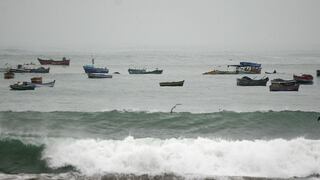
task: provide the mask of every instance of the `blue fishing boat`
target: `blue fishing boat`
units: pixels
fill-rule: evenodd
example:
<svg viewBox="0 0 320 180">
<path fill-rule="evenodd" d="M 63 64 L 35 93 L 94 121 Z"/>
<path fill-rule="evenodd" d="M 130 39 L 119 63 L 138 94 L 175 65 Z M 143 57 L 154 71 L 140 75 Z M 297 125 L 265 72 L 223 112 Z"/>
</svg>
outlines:
<svg viewBox="0 0 320 180">
<path fill-rule="evenodd" d="M 262 70 L 261 64 L 249 62 L 240 62 L 240 64 L 238 65 L 227 65 L 229 66 L 227 67 L 232 66 L 236 67 L 236 72 L 237 70 L 238 74 L 261 74 L 261 68 Z"/>
<path fill-rule="evenodd" d="M 83 66 L 85 73 L 107 73 L 110 71 L 105 67 L 94 67 L 94 65 L 87 65 Z"/>
</svg>

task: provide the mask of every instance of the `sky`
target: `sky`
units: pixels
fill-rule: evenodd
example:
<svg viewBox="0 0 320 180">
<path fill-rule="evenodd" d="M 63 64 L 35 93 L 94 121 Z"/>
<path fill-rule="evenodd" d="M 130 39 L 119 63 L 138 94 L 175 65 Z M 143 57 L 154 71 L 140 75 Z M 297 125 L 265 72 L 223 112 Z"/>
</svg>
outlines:
<svg viewBox="0 0 320 180">
<path fill-rule="evenodd" d="M 176 48 L 208 48 L 213 50 L 238 51 L 307 50 L 320 51 L 320 0 L 314 0 L 0 0 L 0 47 L 5 48 L 48 49 L 61 49 L 88 50 L 131 47 Z"/>
</svg>

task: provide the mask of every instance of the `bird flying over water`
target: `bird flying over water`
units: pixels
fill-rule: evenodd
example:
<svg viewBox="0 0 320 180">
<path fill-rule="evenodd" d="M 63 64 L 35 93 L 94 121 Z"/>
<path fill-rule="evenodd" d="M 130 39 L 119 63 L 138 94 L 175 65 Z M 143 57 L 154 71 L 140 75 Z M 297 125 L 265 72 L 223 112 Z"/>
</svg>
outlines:
<svg viewBox="0 0 320 180">
<path fill-rule="evenodd" d="M 173 113 L 173 110 L 179 105 L 183 105 L 181 104 L 177 104 L 175 105 L 171 108 L 170 113 Z"/>
</svg>

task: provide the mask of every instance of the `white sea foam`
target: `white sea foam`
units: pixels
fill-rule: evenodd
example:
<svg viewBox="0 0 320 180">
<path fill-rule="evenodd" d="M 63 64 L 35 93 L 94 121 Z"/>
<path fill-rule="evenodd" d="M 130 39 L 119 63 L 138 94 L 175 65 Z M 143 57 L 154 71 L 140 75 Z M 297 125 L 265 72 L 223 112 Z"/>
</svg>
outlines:
<svg viewBox="0 0 320 180">
<path fill-rule="evenodd" d="M 166 172 L 186 176 L 190 175 L 209 176 L 247 176 L 270 177 L 289 177 L 298 176 L 303 177 L 311 174 L 320 173 L 320 140 L 308 140 L 303 138 L 299 138 L 291 140 L 275 139 L 275 140 L 233 141 L 218 139 L 199 138 L 193 139 L 177 139 L 173 138 L 164 140 L 152 138 L 148 138 L 136 139 L 132 137 L 128 137 L 123 140 L 75 139 L 60 139 L 50 140 L 47 144 L 42 158 L 47 159 L 50 167 L 60 167 L 66 165 L 73 165 L 86 175 L 113 173 L 156 174 Z"/>
</svg>

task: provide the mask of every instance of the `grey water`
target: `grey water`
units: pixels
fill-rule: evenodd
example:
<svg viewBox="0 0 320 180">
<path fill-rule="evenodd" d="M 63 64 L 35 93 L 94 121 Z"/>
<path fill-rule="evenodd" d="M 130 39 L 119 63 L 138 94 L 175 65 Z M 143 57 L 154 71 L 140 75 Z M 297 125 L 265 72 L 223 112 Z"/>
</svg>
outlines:
<svg viewBox="0 0 320 180">
<path fill-rule="evenodd" d="M 316 70 L 320 68 L 320 53 L 302 52 L 247 53 L 233 52 L 217 52 L 206 50 L 113 50 L 97 53 L 71 52 L 38 52 L 15 50 L 2 50 L 0 54 L 0 67 L 33 62 L 38 65 L 37 57 L 60 59 L 64 56 L 71 59 L 70 66 L 50 66 L 50 74 L 16 74 L 15 79 L 5 80 L 0 74 L 0 179 L 26 179 L 30 178 L 41 179 L 144 179 L 202 179 L 206 178 L 221 179 L 257 179 L 262 178 L 283 179 L 317 179 L 319 175 L 320 160 L 319 122 L 320 78 L 316 78 Z M 254 87 L 236 87 L 236 79 L 244 75 L 202 75 L 202 73 L 213 69 L 228 70 L 227 65 L 239 63 L 241 61 L 262 63 L 262 73 L 258 75 L 247 75 L 253 78 L 267 76 L 271 79 L 276 78 L 292 79 L 293 74 L 307 73 L 314 75 L 314 83 L 310 85 L 301 85 L 298 92 L 270 92 L 268 86 Z M 42 76 L 44 82 L 56 80 L 55 88 L 44 87 L 31 91 L 11 91 L 9 85 L 17 81 L 28 81 L 35 76 Z M 90 64 L 93 57 L 97 66 L 106 66 L 113 74 L 113 79 L 88 79 L 82 68 L 84 64 Z M 128 75 L 128 68 L 164 69 L 163 75 Z M 160 87 L 158 82 L 186 80 L 183 87 Z M 174 113 L 169 113 L 174 104 L 181 104 L 174 109 Z M 274 69 L 279 73 L 267 75 L 265 71 L 272 72 Z"/>
<path fill-rule="evenodd" d="M 4 80 L 1 73 L 0 91 L 3 103 L 0 104 L 0 111 L 27 111 L 102 111 L 119 110 L 132 111 L 169 112 L 172 106 L 178 103 L 183 104 L 177 107 L 176 111 L 185 112 L 215 112 L 223 110 L 240 112 L 255 111 L 267 111 L 272 110 L 277 111 L 286 110 L 319 111 L 319 78 L 316 78 L 316 69 L 320 69 L 320 54 L 299 53 L 258 54 L 200 51 L 176 51 L 136 50 L 128 51 L 114 51 L 92 55 L 83 53 L 33 53 L 5 52 L 0 55 L 0 67 L 7 63 L 13 65 L 33 62 L 37 63 L 36 57 L 59 58 L 65 56 L 71 59 L 71 65 L 67 67 L 51 66 L 50 73 L 41 75 L 45 81 L 57 80 L 54 88 L 43 88 L 27 92 L 10 91 L 8 86 L 16 81 L 28 81 L 36 74 L 16 74 L 16 78 L 11 80 Z M 241 61 L 246 61 L 262 63 L 262 75 L 248 75 L 253 78 L 259 78 L 267 75 L 270 79 L 277 78 L 292 79 L 293 74 L 309 73 L 315 77 L 313 86 L 301 86 L 299 92 L 269 92 L 268 87 L 236 87 L 236 79 L 242 75 L 202 75 L 202 73 L 213 69 L 227 70 L 227 64 L 237 64 Z M 97 66 L 104 66 L 110 69 L 110 72 L 120 72 L 120 75 L 115 74 L 112 79 L 88 79 L 82 68 L 86 64 L 90 64 L 93 56 Z M 162 75 L 129 75 L 127 69 L 131 67 L 153 69 L 157 68 L 165 70 Z M 178 81 L 185 80 L 185 84 L 182 88 L 159 87 L 159 81 Z M 278 73 L 270 75 L 264 74 L 265 70 L 270 72 L 276 69 Z"/>
</svg>

